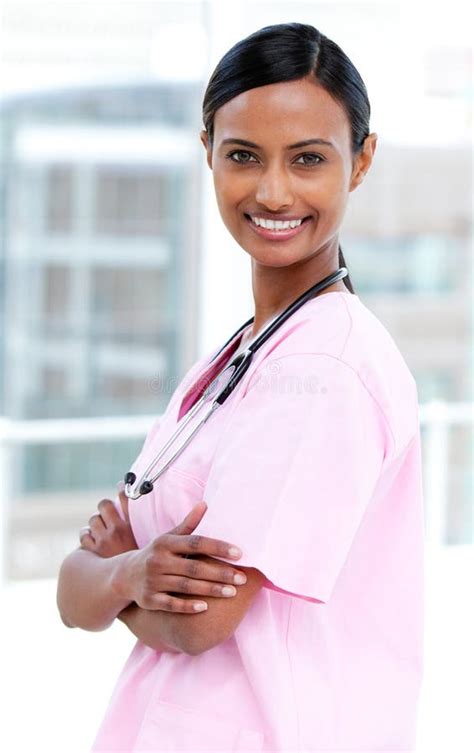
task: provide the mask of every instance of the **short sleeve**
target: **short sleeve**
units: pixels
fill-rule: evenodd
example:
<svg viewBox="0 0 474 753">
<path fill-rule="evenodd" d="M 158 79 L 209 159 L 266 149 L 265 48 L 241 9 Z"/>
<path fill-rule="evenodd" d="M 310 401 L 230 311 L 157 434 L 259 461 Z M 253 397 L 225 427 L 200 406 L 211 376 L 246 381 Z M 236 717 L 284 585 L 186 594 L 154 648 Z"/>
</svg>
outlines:
<svg viewBox="0 0 474 753">
<path fill-rule="evenodd" d="M 329 599 L 380 476 L 385 454 L 387 428 L 383 414 L 355 371 L 345 362 L 324 354 L 292 354 L 270 361 L 253 375 L 249 388 L 235 409 L 220 439 L 203 495 L 209 508 L 194 533 L 225 540 L 240 547 L 244 554 L 235 564 L 259 569 L 266 577 L 265 586 L 310 600 L 325 602 Z"/>
</svg>

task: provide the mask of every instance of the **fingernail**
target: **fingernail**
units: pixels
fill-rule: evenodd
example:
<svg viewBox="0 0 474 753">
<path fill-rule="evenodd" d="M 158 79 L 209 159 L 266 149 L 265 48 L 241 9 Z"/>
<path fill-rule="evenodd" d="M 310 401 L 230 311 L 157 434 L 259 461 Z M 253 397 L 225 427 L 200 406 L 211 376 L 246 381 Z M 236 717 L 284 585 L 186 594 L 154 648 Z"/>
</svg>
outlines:
<svg viewBox="0 0 474 753">
<path fill-rule="evenodd" d="M 194 603 L 193 607 L 194 611 L 203 611 L 207 609 L 207 603 Z"/>
<path fill-rule="evenodd" d="M 240 585 L 246 583 L 247 579 L 245 575 L 243 574 L 236 574 L 233 579 L 235 584 Z"/>
<path fill-rule="evenodd" d="M 125 487 L 124 481 L 122 480 L 117 483 L 117 489 L 120 493 L 120 491 L 124 491 Z"/>
<path fill-rule="evenodd" d="M 222 588 L 222 595 L 227 597 L 229 596 L 233 596 L 236 594 L 236 590 L 234 587 L 230 586 L 226 586 Z"/>
<path fill-rule="evenodd" d="M 230 557 L 239 557 L 242 555 L 242 551 L 239 548 L 235 547 L 231 547 L 228 549 L 228 553 Z"/>
</svg>

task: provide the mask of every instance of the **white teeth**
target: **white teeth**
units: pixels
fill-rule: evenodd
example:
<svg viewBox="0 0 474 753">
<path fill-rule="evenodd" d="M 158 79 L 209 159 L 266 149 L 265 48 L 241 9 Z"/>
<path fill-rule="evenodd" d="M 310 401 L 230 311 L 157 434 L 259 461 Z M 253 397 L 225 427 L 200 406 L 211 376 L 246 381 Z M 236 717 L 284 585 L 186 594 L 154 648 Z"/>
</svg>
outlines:
<svg viewBox="0 0 474 753">
<path fill-rule="evenodd" d="M 287 221 L 281 221 L 265 219 L 251 216 L 252 221 L 258 226 L 268 229 L 275 230 L 281 230 L 298 227 L 302 223 L 303 219 Z"/>
</svg>

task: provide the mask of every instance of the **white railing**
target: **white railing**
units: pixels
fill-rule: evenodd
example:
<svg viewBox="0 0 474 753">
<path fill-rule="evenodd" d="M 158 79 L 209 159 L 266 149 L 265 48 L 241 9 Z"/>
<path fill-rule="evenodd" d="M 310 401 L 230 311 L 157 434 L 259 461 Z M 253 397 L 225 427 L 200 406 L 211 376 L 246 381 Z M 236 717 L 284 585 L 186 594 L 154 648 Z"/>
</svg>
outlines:
<svg viewBox="0 0 474 753">
<path fill-rule="evenodd" d="M 447 520 L 448 482 L 448 467 L 450 431 L 454 426 L 469 425 L 474 426 L 474 403 L 464 402 L 457 403 L 435 400 L 420 406 L 420 424 L 424 431 L 423 441 L 424 457 L 423 467 L 425 514 L 425 538 L 428 544 L 442 544 Z"/>
<path fill-rule="evenodd" d="M 16 421 L 0 417 L 0 586 L 3 582 L 6 570 L 5 555 L 5 543 L 11 515 L 10 505 L 15 489 L 15 480 L 11 472 L 13 465 L 13 450 L 17 446 L 59 443 L 64 442 L 84 442 L 108 439 L 144 438 L 156 416 L 142 415 L 133 416 Z M 451 403 L 433 401 L 420 406 L 420 423 L 424 431 L 424 488 L 426 541 L 434 545 L 442 543 L 446 523 L 448 475 L 448 456 L 451 427 L 474 424 L 474 403 Z"/>
<path fill-rule="evenodd" d="M 11 500 L 15 492 L 15 481 L 12 471 L 14 467 L 13 452 L 16 446 L 48 444 L 66 442 L 84 442 L 113 439 L 118 440 L 145 437 L 147 431 L 157 416 L 142 415 L 138 416 L 102 417 L 76 419 L 54 419 L 15 421 L 4 417 L 0 418 L 0 584 L 0 588 L 5 584 L 8 568 L 6 559 L 7 548 L 6 544 L 11 520 Z"/>
</svg>

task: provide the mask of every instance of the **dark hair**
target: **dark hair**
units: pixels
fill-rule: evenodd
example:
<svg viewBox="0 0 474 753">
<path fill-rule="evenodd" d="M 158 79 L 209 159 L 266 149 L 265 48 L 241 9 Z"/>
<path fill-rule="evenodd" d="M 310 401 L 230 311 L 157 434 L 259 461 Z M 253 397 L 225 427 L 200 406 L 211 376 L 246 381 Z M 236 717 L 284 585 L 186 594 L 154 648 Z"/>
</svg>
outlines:
<svg viewBox="0 0 474 753">
<path fill-rule="evenodd" d="M 231 99 L 250 89 L 275 83 L 300 79 L 312 74 L 316 82 L 324 88 L 345 110 L 351 127 L 351 142 L 353 157 L 361 150 L 365 139 L 369 134 L 370 105 L 365 84 L 354 65 L 338 45 L 312 26 L 295 22 L 264 27 L 235 44 L 219 62 L 211 76 L 204 95 L 202 112 L 204 125 L 212 149 L 214 118 L 216 111 Z M 348 274 L 343 280 L 350 292 L 355 293 Z M 346 266 L 342 250 L 339 244 L 339 266 Z"/>
</svg>

